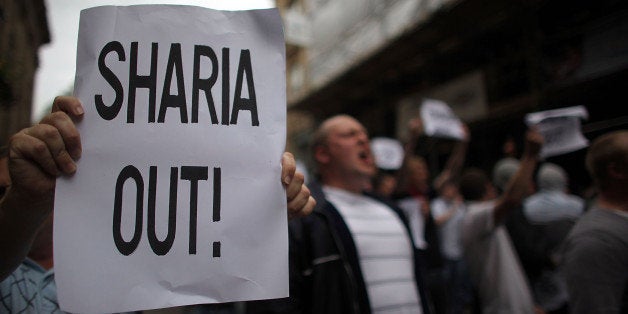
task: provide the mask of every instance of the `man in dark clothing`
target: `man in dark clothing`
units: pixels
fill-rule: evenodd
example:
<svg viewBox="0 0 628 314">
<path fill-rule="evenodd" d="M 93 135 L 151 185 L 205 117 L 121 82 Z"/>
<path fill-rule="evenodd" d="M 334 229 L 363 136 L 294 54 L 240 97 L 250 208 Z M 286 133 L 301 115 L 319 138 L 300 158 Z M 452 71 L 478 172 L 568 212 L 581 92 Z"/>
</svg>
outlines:
<svg viewBox="0 0 628 314">
<path fill-rule="evenodd" d="M 628 313 L 628 192 L 628 131 L 623 130 L 605 135 L 595 140 L 587 152 L 586 166 L 598 190 L 598 196 L 592 206 L 573 228 L 566 241 L 563 267 L 570 298 L 570 308 L 573 313 Z"/>
</svg>

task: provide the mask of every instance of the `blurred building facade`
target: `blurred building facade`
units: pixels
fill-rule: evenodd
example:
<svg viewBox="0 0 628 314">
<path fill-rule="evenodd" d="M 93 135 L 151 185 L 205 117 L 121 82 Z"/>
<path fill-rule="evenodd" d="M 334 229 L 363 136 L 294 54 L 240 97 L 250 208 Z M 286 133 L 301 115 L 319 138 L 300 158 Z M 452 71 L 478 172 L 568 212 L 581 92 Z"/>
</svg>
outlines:
<svg viewBox="0 0 628 314">
<path fill-rule="evenodd" d="M 586 137 L 593 137 L 603 132 L 628 126 L 628 96 L 625 92 L 628 82 L 628 2 L 619 0 L 583 1 L 519 0 L 511 1 L 488 0 L 287 0 L 277 2 L 284 16 L 287 42 L 289 130 L 293 124 L 299 131 L 289 131 L 289 145 L 299 155 L 304 156 L 304 125 L 314 125 L 316 121 L 337 113 L 348 113 L 360 119 L 374 135 L 403 138 L 407 119 L 415 113 L 423 98 L 443 99 L 469 125 L 473 135 L 469 163 L 488 168 L 501 154 L 502 143 L 509 137 L 521 138 L 524 131 L 523 116 L 528 112 L 580 105 L 588 109 L 590 117 L 583 127 Z M 447 151 L 446 144 L 430 148 L 433 164 L 438 165 L 441 151 Z M 581 152 L 558 158 L 580 159 Z"/>
<path fill-rule="evenodd" d="M 38 66 L 38 51 L 41 46 L 50 42 L 50 37 L 44 0 L 0 0 L 0 145 L 5 145 L 10 135 L 30 125 L 32 101 L 34 85 L 34 76 Z"/>
</svg>

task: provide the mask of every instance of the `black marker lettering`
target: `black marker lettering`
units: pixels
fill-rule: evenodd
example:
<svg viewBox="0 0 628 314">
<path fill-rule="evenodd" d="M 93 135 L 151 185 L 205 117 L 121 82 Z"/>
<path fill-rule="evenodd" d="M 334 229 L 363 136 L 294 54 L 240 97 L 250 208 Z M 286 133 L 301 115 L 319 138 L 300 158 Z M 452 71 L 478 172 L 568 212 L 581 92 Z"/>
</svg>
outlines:
<svg viewBox="0 0 628 314">
<path fill-rule="evenodd" d="M 218 242 L 213 242 L 213 252 L 212 256 L 215 257 L 221 257 L 221 242 L 217 241 Z"/>
<path fill-rule="evenodd" d="M 255 92 L 250 54 L 250 50 L 241 50 L 237 73 L 233 109 L 230 124 L 237 124 L 238 114 L 240 110 L 247 110 L 251 112 L 251 120 L 253 126 L 259 126 L 256 97 Z M 248 99 L 242 98 L 241 96 L 242 92 L 243 78 L 244 74 L 246 77 L 248 92 Z"/>
<path fill-rule="evenodd" d="M 214 168 L 213 171 L 214 175 L 213 182 L 213 218 L 213 222 L 220 221 L 221 217 L 220 215 L 221 205 L 221 168 Z"/>
<path fill-rule="evenodd" d="M 229 48 L 223 48 L 222 51 L 222 115 L 222 120 L 221 125 L 229 125 L 229 112 L 230 108 L 229 101 L 230 97 L 229 86 L 229 81 L 230 76 L 229 69 Z"/>
<path fill-rule="evenodd" d="M 218 60 L 216 55 L 210 47 L 204 46 L 196 45 L 194 51 L 194 71 L 193 78 L 192 101 L 192 112 L 191 123 L 198 123 L 198 112 L 200 92 L 202 90 L 204 91 L 206 100 L 208 107 L 212 124 L 218 124 L 218 120 L 214 103 L 213 98 L 211 93 L 211 89 L 214 85 L 218 76 Z M 200 79 L 200 68 L 201 56 L 209 58 L 211 62 L 211 73 L 208 79 Z"/>
<path fill-rule="evenodd" d="M 149 115 L 148 122 L 151 123 L 155 122 L 155 110 L 157 82 L 157 71 L 158 49 L 158 43 L 152 43 L 151 48 L 151 63 L 149 75 L 145 76 L 138 75 L 138 42 L 132 42 L 131 47 L 129 73 L 129 84 L 127 116 L 127 123 L 134 123 L 134 119 L 136 96 L 136 90 L 139 88 L 149 88 L 149 94 L 148 113 Z"/>
<path fill-rule="evenodd" d="M 148 237 L 150 245 L 154 253 L 158 255 L 164 255 L 168 253 L 174 241 L 176 232 L 176 216 L 178 177 L 178 167 L 171 167 L 169 203 L 168 226 L 167 236 L 162 242 L 156 237 L 156 215 L 155 205 L 157 176 L 157 167 L 151 165 L 150 169 L 149 182 L 148 209 L 147 212 L 148 217 L 147 221 Z"/>
<path fill-rule="evenodd" d="M 141 174 L 138 169 L 130 165 L 122 169 L 118 177 L 116 184 L 114 201 L 113 226 L 113 236 L 116 247 L 120 253 L 127 256 L 134 252 L 139 243 L 142 232 L 143 212 L 143 198 L 144 184 Z M 128 180 L 126 179 L 134 179 L 136 186 L 136 211 L 134 235 L 130 241 L 126 242 L 123 238 L 121 233 L 122 199 L 124 183 Z"/>
<path fill-rule="evenodd" d="M 124 49 L 121 43 L 117 41 L 111 41 L 104 46 L 99 56 L 98 65 L 99 70 L 104 79 L 108 82 L 115 92 L 115 98 L 112 104 L 108 106 L 104 104 L 102 95 L 99 94 L 95 95 L 95 105 L 98 113 L 104 120 L 112 120 L 117 116 L 121 108 L 124 95 L 124 91 L 120 81 L 110 68 L 108 68 L 105 62 L 106 56 L 111 52 L 116 52 L 118 56 L 118 61 L 125 61 L 125 54 Z"/>
<path fill-rule="evenodd" d="M 208 180 L 208 167 L 203 167 L 181 166 L 181 179 L 190 181 L 190 210 L 189 233 L 189 254 L 196 254 L 197 224 L 197 214 L 198 192 L 198 180 Z"/>
<path fill-rule="evenodd" d="M 170 44 L 171 46 L 166 71 L 166 75 L 163 88 L 159 114 L 158 119 L 158 123 L 164 123 L 166 111 L 168 107 L 176 108 L 178 107 L 180 111 L 180 118 L 182 123 L 188 123 L 186 98 L 185 93 L 183 71 L 181 53 L 181 44 L 177 43 Z M 170 89 L 172 80 L 173 70 L 176 71 L 177 93 L 176 95 L 170 95 Z"/>
</svg>

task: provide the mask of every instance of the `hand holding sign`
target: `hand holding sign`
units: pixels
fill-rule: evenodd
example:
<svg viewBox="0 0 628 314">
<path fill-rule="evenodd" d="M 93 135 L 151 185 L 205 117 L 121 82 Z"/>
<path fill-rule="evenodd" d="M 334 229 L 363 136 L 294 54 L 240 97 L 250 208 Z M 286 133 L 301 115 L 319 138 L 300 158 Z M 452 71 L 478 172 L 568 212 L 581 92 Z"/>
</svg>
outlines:
<svg viewBox="0 0 628 314">
<path fill-rule="evenodd" d="M 415 140 L 421 136 L 424 132 L 424 127 L 421 118 L 413 118 L 408 121 L 408 131 L 411 137 L 411 140 Z"/>
<path fill-rule="evenodd" d="M 79 119 L 83 113 L 76 99 L 61 97 L 57 97 L 54 102 L 53 109 L 55 113 L 48 115 L 39 123 L 31 127 L 24 129 L 12 136 L 8 146 L 9 154 L 9 163 L 8 168 L 12 182 L 0 204 L 0 246 L 3 254 L 0 260 L 0 282 L 12 272 L 25 257 L 42 222 L 49 216 L 53 206 L 55 181 L 57 176 L 64 175 L 72 175 L 76 170 L 76 161 L 81 155 L 81 149 L 80 138 L 72 120 Z"/>
<path fill-rule="evenodd" d="M 288 217 L 293 218 L 305 216 L 310 214 L 316 204 L 316 202 L 310 194 L 309 189 L 304 184 L 304 175 L 300 172 L 296 172 L 296 162 L 293 155 L 289 152 L 285 152 L 282 157 L 282 182 L 286 190 L 288 207 Z"/>
<path fill-rule="evenodd" d="M 67 110 L 76 103 L 66 101 L 72 98 L 60 97 L 55 99 L 53 113 L 44 117 L 40 123 L 19 132 L 12 137 L 10 148 L 10 167 L 12 182 L 12 189 L 28 195 L 34 200 L 52 197 L 56 177 L 62 174 L 71 174 L 75 172 L 76 168 L 75 160 L 79 159 L 81 155 L 80 137 L 71 119 L 78 119 L 83 113 L 79 110 Z"/>
</svg>

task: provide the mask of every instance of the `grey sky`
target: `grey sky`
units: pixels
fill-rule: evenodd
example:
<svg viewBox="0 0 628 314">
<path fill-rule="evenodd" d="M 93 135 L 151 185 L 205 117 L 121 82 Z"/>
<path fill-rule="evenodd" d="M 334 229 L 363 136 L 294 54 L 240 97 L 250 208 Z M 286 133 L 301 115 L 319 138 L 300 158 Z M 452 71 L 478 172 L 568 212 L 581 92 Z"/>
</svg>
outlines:
<svg viewBox="0 0 628 314">
<path fill-rule="evenodd" d="M 229 10 L 263 8 L 274 7 L 274 1 L 270 0 L 182 0 L 178 1 L 156 0 L 46 0 L 48 23 L 51 35 L 51 43 L 43 47 L 39 52 L 40 62 L 38 71 L 35 78 L 35 87 L 32 120 L 37 121 L 44 115 L 45 111 L 56 96 L 71 90 L 74 80 L 76 56 L 76 46 L 80 11 L 86 8 L 104 5 L 160 4 L 181 4 L 202 6 L 217 9 L 225 9 Z"/>
</svg>

